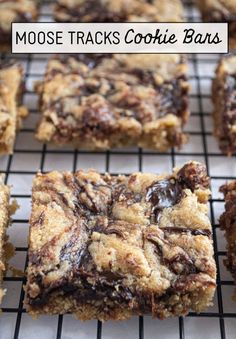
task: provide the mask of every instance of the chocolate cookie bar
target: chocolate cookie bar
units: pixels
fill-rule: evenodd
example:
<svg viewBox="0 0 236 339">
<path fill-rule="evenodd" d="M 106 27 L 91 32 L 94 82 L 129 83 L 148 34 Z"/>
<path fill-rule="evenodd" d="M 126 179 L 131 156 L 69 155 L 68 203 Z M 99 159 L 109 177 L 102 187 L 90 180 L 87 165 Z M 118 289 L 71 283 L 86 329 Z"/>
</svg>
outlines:
<svg viewBox="0 0 236 339">
<path fill-rule="evenodd" d="M 212 99 L 214 107 L 213 115 L 214 125 L 214 130 L 215 134 L 219 141 L 219 146 L 222 152 L 228 155 L 230 155 L 236 152 L 236 110 L 235 112 L 236 104 L 236 56 L 230 55 L 232 56 L 225 57 L 221 59 L 216 70 L 216 75 L 213 81 L 212 92 Z"/>
<path fill-rule="evenodd" d="M 220 225 L 221 229 L 225 231 L 225 235 L 227 243 L 227 259 L 223 261 L 227 268 L 231 273 L 236 284 L 236 224 L 235 220 L 236 210 L 236 180 L 221 186 L 220 191 L 224 194 L 225 204 L 225 212 L 221 215 L 220 220 Z M 236 297 L 236 290 L 235 292 L 235 299 Z"/>
<path fill-rule="evenodd" d="M 22 92 L 24 87 L 23 76 L 23 71 L 22 67 L 18 63 L 5 61 L 7 62 L 0 62 L 0 155 L 7 154 L 12 154 L 17 130 L 20 127 L 22 118 L 27 115 L 27 110 L 21 106 L 21 100 Z"/>
<path fill-rule="evenodd" d="M 2 284 L 3 280 L 3 275 L 5 268 L 5 262 L 6 254 L 4 248 L 4 247 L 6 243 L 6 231 L 8 224 L 9 226 L 10 214 L 9 202 L 10 196 L 10 191 L 9 187 L 3 184 L 2 175 L 0 178 L 0 205 L 1 203 L 0 212 L 0 304 L 5 293 L 5 289 L 4 291 Z"/>
<path fill-rule="evenodd" d="M 216 270 L 213 255 L 211 224 L 207 215 L 207 203 L 209 195 L 209 179 L 204 165 L 191 161 L 179 169 L 175 169 L 171 175 L 136 173 L 129 176 L 112 176 L 108 174 L 102 175 L 92 170 L 87 172 L 81 171 L 74 173 L 56 171 L 46 174 L 37 174 L 33 184 L 32 209 L 30 225 L 29 261 L 25 303 L 27 311 L 34 316 L 41 314 L 55 314 L 74 313 L 78 319 L 122 320 L 134 315 L 149 314 L 162 319 L 172 316 L 186 315 L 191 309 L 197 312 L 204 310 L 211 303 L 215 288 Z"/>
<path fill-rule="evenodd" d="M 30 22 L 36 20 L 38 15 L 38 0 L 13 0 L 15 1 L 7 0 L 0 0 L 0 51 L 4 51 L 10 49 L 11 39 L 11 22 Z"/>
<path fill-rule="evenodd" d="M 186 76 L 186 61 L 179 55 L 150 55 L 119 54 L 115 55 L 79 55 L 75 57 L 54 58 L 49 61 L 43 82 L 39 83 L 36 89 L 40 96 L 40 110 L 43 114 L 39 125 L 36 134 L 38 140 L 59 145 L 71 144 L 77 148 L 98 149 L 109 149 L 115 147 L 121 147 L 133 145 L 160 150 L 165 150 L 173 146 L 181 146 L 186 140 L 186 136 L 183 132 L 183 126 L 189 117 L 188 100 L 188 93 L 189 87 Z"/>
<path fill-rule="evenodd" d="M 197 0 L 200 12 L 201 12 L 203 20 L 207 22 L 228 22 L 229 24 L 229 37 L 230 47 L 232 48 L 236 48 L 236 1 L 234 0 Z"/>
<path fill-rule="evenodd" d="M 58 0 L 55 7 L 54 15 L 56 21 L 63 22 L 132 22 L 130 21 L 139 22 L 178 22 L 183 20 L 183 7 L 180 0 L 163 1 L 157 0 L 90 0 Z"/>
</svg>

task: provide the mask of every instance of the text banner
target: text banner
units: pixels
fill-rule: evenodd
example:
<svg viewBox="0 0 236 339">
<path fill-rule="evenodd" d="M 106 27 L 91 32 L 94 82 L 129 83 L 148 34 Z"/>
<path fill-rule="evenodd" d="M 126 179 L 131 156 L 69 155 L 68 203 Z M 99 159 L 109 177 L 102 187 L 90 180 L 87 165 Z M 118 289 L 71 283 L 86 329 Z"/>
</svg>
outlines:
<svg viewBox="0 0 236 339">
<path fill-rule="evenodd" d="M 12 23 L 12 53 L 228 53 L 228 23 Z"/>
</svg>

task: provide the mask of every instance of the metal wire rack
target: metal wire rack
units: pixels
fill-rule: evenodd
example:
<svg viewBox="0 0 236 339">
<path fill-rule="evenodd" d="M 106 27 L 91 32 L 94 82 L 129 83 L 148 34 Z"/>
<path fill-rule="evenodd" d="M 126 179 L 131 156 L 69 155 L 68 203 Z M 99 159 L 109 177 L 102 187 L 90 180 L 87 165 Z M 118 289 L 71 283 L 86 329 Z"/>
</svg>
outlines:
<svg viewBox="0 0 236 339">
<path fill-rule="evenodd" d="M 57 149 L 50 146 L 42 145 L 35 141 L 33 135 L 36 122 L 40 116 L 37 110 L 37 98 L 33 90 L 33 82 L 41 78 L 44 71 L 48 56 L 44 55 L 19 55 L 15 57 L 22 62 L 25 68 L 26 90 L 24 96 L 24 102 L 30 109 L 30 115 L 18 135 L 13 155 L 0 159 L 0 171 L 6 174 L 5 180 L 7 184 L 12 185 L 12 198 L 16 198 L 21 206 L 14 217 L 13 224 L 9 231 L 10 238 L 16 247 L 16 255 L 12 260 L 11 264 L 23 269 L 27 268 L 27 248 L 28 218 L 30 211 L 30 190 L 32 179 L 38 169 L 42 171 L 57 169 L 75 170 L 79 168 L 94 168 L 102 172 L 107 171 L 113 173 L 130 173 L 136 170 L 154 172 L 170 171 L 173 166 L 181 164 L 191 159 L 205 162 L 208 171 L 212 179 L 212 198 L 209 203 L 211 220 L 213 225 L 213 233 L 215 256 L 218 271 L 217 288 L 214 305 L 204 313 L 199 314 L 191 313 L 185 318 L 161 321 L 145 317 L 134 318 L 130 321 L 117 323 L 109 322 L 104 324 L 95 321 L 84 323 L 74 320 L 69 315 L 54 317 L 43 317 L 35 321 L 25 314 L 25 310 L 23 306 L 25 277 L 12 277 L 8 271 L 4 283 L 8 290 L 2 306 L 2 314 L 0 318 L 0 339 L 17 338 L 66 338 L 82 338 L 113 339 L 125 336 L 130 339 L 135 338 L 181 338 L 217 338 L 226 339 L 235 338 L 236 324 L 236 306 L 231 299 L 234 288 L 232 278 L 225 269 L 222 263 L 225 253 L 225 243 L 217 221 L 223 209 L 223 201 L 218 192 L 219 186 L 227 180 L 236 179 L 236 163 L 234 158 L 227 158 L 221 154 L 212 133 L 210 90 L 213 73 L 219 55 L 191 55 L 189 59 L 190 71 L 189 77 L 192 86 L 191 99 L 191 117 L 186 129 L 190 136 L 189 144 L 180 150 L 173 149 L 166 153 L 152 152 L 140 149 L 114 150 L 107 152 L 99 152 L 79 151 L 69 148 Z M 188 21 L 200 21 L 199 14 L 190 1 L 185 1 L 186 17 Z M 40 21 L 51 21 L 50 1 L 45 0 L 41 7 Z M 11 58 L 10 54 L 3 54 L 1 58 Z"/>
</svg>

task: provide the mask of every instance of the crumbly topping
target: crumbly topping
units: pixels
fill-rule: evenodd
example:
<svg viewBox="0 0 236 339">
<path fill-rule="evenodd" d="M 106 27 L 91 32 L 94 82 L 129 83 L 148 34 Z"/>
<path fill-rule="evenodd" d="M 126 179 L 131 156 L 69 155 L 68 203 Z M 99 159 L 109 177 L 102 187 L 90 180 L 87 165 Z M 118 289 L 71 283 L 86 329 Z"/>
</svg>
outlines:
<svg viewBox="0 0 236 339">
<path fill-rule="evenodd" d="M 231 50 L 235 50 L 236 48 L 236 4 L 235 0 L 198 0 L 197 3 L 198 1 L 199 8 L 201 12 L 203 20 L 207 22 L 228 22 L 229 45 L 229 46 Z"/>
<path fill-rule="evenodd" d="M 183 7 L 180 0 L 172 0 L 168 2 L 157 0 L 152 0 L 150 1 L 144 0 L 73 0 L 58 0 L 55 9 L 55 18 L 57 21 L 88 22 L 129 22 L 134 21 L 145 22 L 149 21 L 172 22 L 178 22 L 183 20 Z"/>
<path fill-rule="evenodd" d="M 236 207 L 236 181 L 232 181 L 220 187 L 220 191 L 224 194 L 225 204 L 225 212 L 221 215 L 220 220 L 220 225 L 221 229 L 225 231 L 225 235 L 227 243 L 227 259 L 224 260 L 224 264 L 231 273 L 235 282 L 236 282 L 236 225 L 235 221 Z"/>
<path fill-rule="evenodd" d="M 208 16 L 213 18 L 216 20 L 223 20 L 230 19 L 231 16 L 232 18 L 236 16 L 236 4 L 235 0 L 198 0 L 199 8 L 206 16 L 208 12 Z"/>
<path fill-rule="evenodd" d="M 40 95 L 40 106 L 43 116 L 36 135 L 39 140 L 59 144 L 71 143 L 80 148 L 105 149 L 130 145 L 138 145 L 142 147 L 155 148 L 163 150 L 173 146 L 180 146 L 185 139 L 182 131 L 182 127 L 188 116 L 188 84 L 186 80 L 186 62 L 178 55 L 81 55 L 77 57 L 54 58 L 49 61 L 44 81 L 36 87 Z"/>
<path fill-rule="evenodd" d="M 207 200 L 210 192 L 206 184 L 208 179 L 204 166 L 195 162 L 190 162 L 181 169 L 177 169 L 170 175 L 160 175 L 137 173 L 128 176 L 112 176 L 108 174 L 102 175 L 92 170 L 87 172 L 79 171 L 74 174 L 66 172 L 53 172 L 46 174 L 38 174 L 34 181 L 33 190 L 33 203 L 31 219 L 27 293 L 26 307 L 32 314 L 43 313 L 57 313 L 60 298 L 64 298 L 59 312 L 75 312 L 79 318 L 120 319 L 134 314 L 149 313 L 160 318 L 187 313 L 190 308 L 200 311 L 210 303 L 215 287 L 215 267 L 211 236 L 211 227 L 207 214 Z M 194 172 L 200 174 L 199 181 L 195 180 L 193 175 L 186 178 L 185 174 Z M 190 304 L 186 307 L 186 301 L 179 301 L 185 297 Z M 202 299 L 194 304 L 198 294 Z M 81 315 L 83 307 L 87 310 Z"/>
<path fill-rule="evenodd" d="M 13 0 L 15 1 L 7 0 L 0 0 L 0 44 L 6 43 L 10 43 L 11 33 L 11 22 L 30 22 L 36 20 L 38 12 L 37 9 L 37 1 L 31 0 Z"/>
<path fill-rule="evenodd" d="M 21 123 L 22 113 L 21 101 L 21 97 L 23 89 L 23 71 L 22 67 L 18 64 L 14 62 L 2 62 L 0 65 L 0 131 L 0 154 L 7 154 L 12 153 L 16 134 L 16 130 L 20 127 Z"/>
<path fill-rule="evenodd" d="M 227 154 L 230 155 L 236 151 L 236 115 L 235 111 L 236 103 L 236 56 L 229 56 L 221 59 L 216 70 L 216 75 L 213 81 L 212 94 L 212 98 L 214 106 L 214 111 L 213 113 L 215 129 L 215 133 L 219 140 L 219 144 L 222 151 Z"/>
<path fill-rule="evenodd" d="M 5 254 L 6 234 L 6 229 L 9 223 L 10 214 L 9 203 L 10 195 L 10 191 L 8 186 L 4 185 L 2 176 L 0 176 L 0 203 L 1 207 L 0 212 L 0 305 L 5 292 L 5 291 L 2 286 L 3 276 L 5 270 L 6 252 Z"/>
</svg>

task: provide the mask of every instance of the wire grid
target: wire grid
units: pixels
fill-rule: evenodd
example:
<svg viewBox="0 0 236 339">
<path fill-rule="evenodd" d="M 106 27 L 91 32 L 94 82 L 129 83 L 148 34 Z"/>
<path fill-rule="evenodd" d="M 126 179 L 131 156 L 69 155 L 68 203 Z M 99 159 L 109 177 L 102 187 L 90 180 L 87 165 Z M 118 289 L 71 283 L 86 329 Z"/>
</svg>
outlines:
<svg viewBox="0 0 236 339">
<path fill-rule="evenodd" d="M 161 321 L 147 317 L 135 317 L 125 322 L 109 322 L 104 324 L 94 321 L 84 323 L 72 319 L 71 315 L 42 317 L 35 321 L 25 314 L 23 303 L 25 278 L 11 276 L 9 271 L 3 282 L 8 290 L 3 302 L 2 309 L 3 313 L 0 318 L 0 339 L 17 338 L 38 338 L 43 336 L 47 338 L 95 338 L 99 339 L 127 337 L 140 339 L 149 338 L 210 338 L 235 338 L 236 324 L 236 306 L 231 299 L 234 288 L 232 278 L 223 266 L 222 261 L 226 254 L 225 249 L 225 242 L 217 221 L 223 210 L 223 200 L 218 191 L 219 186 L 227 180 L 236 178 L 236 166 L 234 158 L 227 158 L 220 153 L 216 142 L 212 135 L 210 89 L 213 72 L 219 56 L 215 55 L 193 55 L 189 57 L 190 73 L 190 80 L 192 87 L 191 98 L 191 116 L 185 130 L 190 134 L 190 142 L 180 150 L 173 149 L 165 153 L 153 152 L 135 148 L 102 152 L 78 151 L 67 147 L 60 149 L 38 143 L 33 137 L 36 122 L 39 117 L 37 106 L 37 98 L 33 90 L 33 83 L 37 80 L 42 78 L 48 55 L 19 55 L 15 57 L 22 62 L 25 68 L 26 90 L 24 96 L 24 102 L 30 109 L 30 115 L 18 135 L 13 155 L 5 157 L 0 160 L 0 171 L 6 174 L 5 180 L 7 184 L 12 185 L 12 198 L 16 198 L 21 207 L 16 213 L 13 220 L 13 226 L 9 230 L 10 238 L 16 247 L 16 255 L 10 263 L 24 270 L 27 266 L 27 251 L 28 217 L 30 213 L 30 190 L 33 177 L 39 168 L 42 172 L 55 169 L 74 171 L 79 168 L 94 168 L 102 172 L 106 171 L 114 174 L 121 173 L 128 174 L 134 171 L 159 172 L 170 171 L 173 166 L 180 165 L 191 159 L 198 160 L 206 164 L 208 172 L 212 178 L 212 198 L 209 203 L 210 216 L 212 221 L 215 256 L 218 271 L 217 290 L 213 306 L 201 314 L 190 313 L 186 318 L 181 317 L 169 320 Z M 190 1 L 185 1 L 186 16 L 188 21 L 200 21 L 199 14 Z M 41 10 L 40 21 L 52 21 L 50 1 L 44 1 Z M 1 58 L 9 58 L 12 56 L 4 54 Z"/>
</svg>

